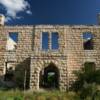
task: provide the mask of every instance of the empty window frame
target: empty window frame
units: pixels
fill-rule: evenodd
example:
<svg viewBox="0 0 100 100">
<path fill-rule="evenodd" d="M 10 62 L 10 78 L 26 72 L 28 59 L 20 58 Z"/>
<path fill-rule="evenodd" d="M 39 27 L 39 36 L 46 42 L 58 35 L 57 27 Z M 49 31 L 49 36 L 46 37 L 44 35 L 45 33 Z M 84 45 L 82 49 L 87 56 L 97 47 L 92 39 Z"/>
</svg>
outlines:
<svg viewBox="0 0 100 100">
<path fill-rule="evenodd" d="M 93 34 L 90 32 L 86 32 L 84 33 L 83 34 L 83 44 L 84 50 L 93 50 Z"/>
<path fill-rule="evenodd" d="M 52 32 L 51 37 L 52 35 L 51 40 L 52 38 L 51 43 L 52 43 L 51 46 L 52 49 L 58 49 L 59 47 L 59 43 L 58 38 L 59 40 L 59 36 L 58 32 Z"/>
<path fill-rule="evenodd" d="M 49 48 L 49 33 L 47 32 L 42 32 L 42 49 L 44 50 L 48 50 Z"/>
<path fill-rule="evenodd" d="M 95 63 L 93 62 L 85 62 L 84 64 L 85 72 L 90 72 L 95 71 L 96 67 Z"/>
<path fill-rule="evenodd" d="M 17 46 L 18 38 L 18 33 L 16 32 L 9 32 L 7 40 L 7 44 L 6 49 L 10 51 L 15 50 Z"/>
</svg>

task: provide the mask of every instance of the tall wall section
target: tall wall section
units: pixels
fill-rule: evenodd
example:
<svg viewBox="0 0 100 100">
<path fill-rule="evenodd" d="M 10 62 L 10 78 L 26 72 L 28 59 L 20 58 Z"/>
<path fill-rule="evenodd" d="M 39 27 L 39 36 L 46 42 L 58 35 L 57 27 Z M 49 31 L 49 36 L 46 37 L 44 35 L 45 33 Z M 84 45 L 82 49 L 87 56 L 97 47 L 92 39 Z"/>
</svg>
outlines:
<svg viewBox="0 0 100 100">
<path fill-rule="evenodd" d="M 67 55 L 67 62 L 68 78 L 68 82 L 70 86 L 72 80 L 73 81 L 74 81 L 75 77 L 73 73 L 74 70 L 78 70 L 83 67 L 84 67 L 84 63 L 87 62 L 93 62 L 97 65 L 94 67 L 99 68 L 100 68 L 100 41 L 99 43 L 100 39 L 100 27 L 98 26 L 87 26 L 82 25 L 78 26 L 71 26 L 67 29 L 66 27 L 67 44 L 66 42 L 67 45 L 67 49 L 66 47 L 67 53 L 66 51 Z M 83 37 L 83 33 L 85 33 L 86 32 L 91 32 L 93 35 L 93 50 L 84 50 L 83 45 L 84 40 Z"/>
<path fill-rule="evenodd" d="M 38 25 L 36 26 L 0 26 L 0 73 L 1 79 L 3 79 L 5 74 L 6 66 L 6 64 L 10 62 L 11 64 L 12 62 L 15 67 L 15 70 L 17 70 L 18 74 L 24 69 L 25 70 L 27 70 L 27 75 L 28 73 L 30 77 L 28 77 L 31 89 L 39 89 L 39 75 L 40 71 L 46 67 L 51 63 L 54 63 L 57 68 L 58 68 L 60 73 L 59 84 L 59 88 L 62 90 L 66 90 L 70 85 L 73 80 L 74 82 L 75 77 L 73 73 L 74 70 L 78 70 L 83 67 L 85 62 L 95 62 L 96 66 L 96 68 L 100 68 L 100 26 L 91 26 L 81 25 L 69 26 L 65 25 L 63 26 L 57 25 L 51 26 L 53 25 Z M 49 34 L 50 36 L 52 32 L 58 32 L 59 36 L 59 49 L 57 50 L 52 50 L 51 48 L 47 51 L 42 50 L 42 32 L 49 32 Z M 18 32 L 18 39 L 17 46 L 15 51 L 7 51 L 6 48 L 9 32 Z M 93 43 L 94 49 L 92 50 L 84 50 L 83 45 L 83 33 L 86 32 L 91 32 L 93 35 Z M 51 41 L 49 41 L 49 47 L 51 47 Z"/>
<path fill-rule="evenodd" d="M 66 45 L 66 36 L 67 38 L 66 29 L 62 26 L 54 26 L 46 25 L 48 26 L 39 25 L 41 26 L 37 26 L 35 27 L 34 46 L 34 51 L 31 56 L 31 68 L 30 72 L 31 70 L 30 81 L 30 88 L 33 89 L 40 89 L 39 85 L 40 77 L 39 79 L 40 74 L 40 70 L 41 71 L 47 67 L 52 63 L 54 64 L 59 71 L 59 89 L 62 90 L 66 90 L 68 82 L 67 84 L 67 54 L 66 50 L 67 52 Z M 51 38 L 52 32 L 57 32 L 59 36 L 59 48 L 55 50 L 54 51 L 51 47 L 52 43 Z M 42 32 L 48 32 L 49 36 L 49 49 L 47 50 L 43 50 L 42 47 Z"/>
<path fill-rule="evenodd" d="M 24 80 L 25 70 L 27 70 L 27 76 L 28 74 L 27 78 L 29 81 L 30 70 L 30 60 L 32 51 L 33 35 L 33 27 L 31 26 L 0 26 L 0 77 L 3 82 L 5 80 L 5 76 L 7 71 L 7 65 L 9 68 L 8 64 L 9 65 L 12 67 L 13 65 L 13 70 L 15 74 L 16 71 L 16 73 L 15 77 L 19 80 L 20 76 L 23 78 L 21 79 L 19 83 L 18 81 L 19 86 L 21 83 L 22 88 L 23 86 Z M 13 33 L 17 32 L 18 34 L 18 40 L 17 45 L 15 50 L 7 50 L 7 42 L 9 37 L 9 33 L 11 32 Z M 29 82 L 27 83 L 29 86 Z"/>
</svg>

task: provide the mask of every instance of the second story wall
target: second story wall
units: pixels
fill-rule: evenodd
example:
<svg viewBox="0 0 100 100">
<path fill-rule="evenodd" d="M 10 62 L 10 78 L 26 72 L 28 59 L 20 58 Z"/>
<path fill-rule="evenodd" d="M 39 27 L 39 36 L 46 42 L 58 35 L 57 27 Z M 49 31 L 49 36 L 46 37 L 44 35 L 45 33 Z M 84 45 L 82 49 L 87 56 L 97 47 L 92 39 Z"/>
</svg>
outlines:
<svg viewBox="0 0 100 100">
<path fill-rule="evenodd" d="M 53 56 L 57 56 L 66 55 L 65 50 L 66 52 L 66 33 L 64 27 L 65 26 L 52 26 L 46 25 L 48 26 L 44 25 L 46 26 L 39 25 L 41 26 L 36 26 L 35 29 L 34 34 L 35 32 L 34 37 L 34 53 L 35 55 L 39 55 L 43 56 L 41 55 L 47 56 L 45 55 L 49 56 L 47 55 L 51 56 L 49 55 Z"/>
<path fill-rule="evenodd" d="M 63 58 L 63 56 L 66 56 L 66 61 L 68 65 L 69 67 L 70 65 L 72 69 L 77 69 L 75 68 L 83 65 L 81 64 L 87 61 L 91 61 L 96 62 L 96 65 L 99 66 L 100 58 L 100 27 L 98 26 L 86 26 L 82 25 L 76 26 L 72 26 L 48 25 L 37 25 L 35 26 L 1 26 L 0 29 L 0 63 L 1 61 L 0 66 L 2 67 L 4 66 L 4 62 L 11 61 L 19 62 L 23 62 L 26 58 L 33 56 L 52 56 L 57 56 Z M 84 47 L 84 41 L 88 41 L 84 39 L 83 33 L 91 33 L 93 36 L 92 40 L 93 44 L 93 48 L 88 49 L 90 50 L 85 50 Z M 15 44 L 9 49 L 8 49 L 7 45 L 9 44 L 9 39 L 11 44 Z M 17 33 L 17 38 L 12 35 L 13 33 Z M 43 40 L 43 34 L 47 34 L 45 35 L 44 36 L 45 40 Z M 11 49 L 13 49 L 14 47 L 14 50 L 9 50 Z M 87 37 L 88 36 L 84 37 L 87 38 Z M 86 48 L 88 48 L 87 46 Z"/>
</svg>

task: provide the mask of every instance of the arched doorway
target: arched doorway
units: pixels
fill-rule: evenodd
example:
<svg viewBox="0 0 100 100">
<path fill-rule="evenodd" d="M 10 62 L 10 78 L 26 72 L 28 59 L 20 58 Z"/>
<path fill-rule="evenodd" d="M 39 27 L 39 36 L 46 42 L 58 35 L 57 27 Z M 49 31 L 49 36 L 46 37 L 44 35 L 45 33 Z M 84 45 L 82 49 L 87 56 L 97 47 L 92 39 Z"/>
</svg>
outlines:
<svg viewBox="0 0 100 100">
<path fill-rule="evenodd" d="M 54 89 L 57 88 L 55 89 L 59 88 L 59 71 L 57 67 L 52 63 L 47 66 L 47 67 L 40 71 L 40 79 L 39 84 L 40 88 Z"/>
</svg>

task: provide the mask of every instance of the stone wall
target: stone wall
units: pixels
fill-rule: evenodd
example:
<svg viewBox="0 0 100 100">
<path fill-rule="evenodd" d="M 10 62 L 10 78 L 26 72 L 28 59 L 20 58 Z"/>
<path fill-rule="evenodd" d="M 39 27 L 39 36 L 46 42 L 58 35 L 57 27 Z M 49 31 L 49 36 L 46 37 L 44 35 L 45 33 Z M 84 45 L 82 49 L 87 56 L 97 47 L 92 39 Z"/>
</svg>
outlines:
<svg viewBox="0 0 100 100">
<path fill-rule="evenodd" d="M 100 42 L 99 33 L 100 33 L 99 29 L 100 27 L 98 26 L 83 26 L 79 25 L 81 26 L 72 26 L 68 28 L 70 29 L 66 29 L 67 33 L 66 31 L 67 35 L 67 48 L 68 52 L 67 55 L 68 53 L 67 58 L 67 65 L 68 75 L 69 85 L 70 85 L 72 80 L 73 82 L 75 78 L 73 72 L 74 70 L 78 70 L 83 67 L 84 67 L 84 63 L 87 62 L 93 62 L 95 63 L 97 68 L 100 68 L 100 60 L 99 56 L 100 54 L 99 52 L 100 44 L 99 40 Z M 92 50 L 84 50 L 83 45 L 83 33 L 86 32 L 90 32 L 92 33 L 94 37 L 93 38 L 93 43 L 94 49 Z"/>
<path fill-rule="evenodd" d="M 54 25 L 56 26 L 48 25 L 38 25 L 36 26 L 0 26 L 0 71 L 1 79 L 3 79 L 5 72 L 6 65 L 4 64 L 7 62 L 14 62 L 15 64 L 15 69 L 16 69 L 20 71 L 21 66 L 23 69 L 27 68 L 28 74 L 30 77 L 31 78 L 27 78 L 30 80 L 30 88 L 33 89 L 40 89 L 39 86 L 39 74 L 42 69 L 46 67 L 51 63 L 54 63 L 59 70 L 60 75 L 59 78 L 59 89 L 62 90 L 66 90 L 75 79 L 75 77 L 73 73 L 74 70 L 78 70 L 83 67 L 85 62 L 95 62 L 96 66 L 96 68 L 100 68 L 100 41 L 100 27 L 98 26 L 88 26 L 84 25 L 74 26 L 64 26 Z M 41 41 L 42 36 L 42 32 L 49 32 L 49 34 L 50 36 L 52 32 L 58 32 L 59 36 L 59 49 L 57 50 L 52 50 L 51 47 L 51 42 L 50 40 L 49 45 L 50 49 L 46 51 L 42 50 L 42 39 Z M 18 38 L 17 49 L 14 51 L 7 51 L 6 48 L 7 37 L 9 32 L 18 32 Z M 94 44 L 94 49 L 92 50 L 84 50 L 83 45 L 83 32 L 90 32 L 94 34 L 93 42 Z M 29 62 L 28 63 L 28 64 L 25 63 Z M 29 63 L 30 61 L 30 65 Z"/>
<path fill-rule="evenodd" d="M 30 59 L 32 51 L 33 37 L 33 27 L 31 26 L 1 26 L 0 29 L 0 52 L 1 52 L 0 56 L 1 60 L 0 67 L 1 70 L 0 71 L 1 73 L 0 74 L 2 79 L 4 79 L 4 78 L 6 71 L 6 66 L 7 68 L 6 64 L 7 62 L 11 62 L 15 64 L 15 71 L 19 72 L 18 71 L 18 68 L 20 73 L 17 74 L 21 74 L 22 72 L 22 71 L 19 70 L 23 70 L 23 72 L 24 74 L 24 70 L 28 65 L 29 70 L 30 69 L 30 65 L 25 64 L 25 62 L 26 62 Z M 17 46 L 16 50 L 12 51 L 10 51 L 6 50 L 7 40 L 8 38 L 9 32 L 18 32 L 18 39 Z M 24 79 L 24 76 L 23 77 Z"/>
</svg>

